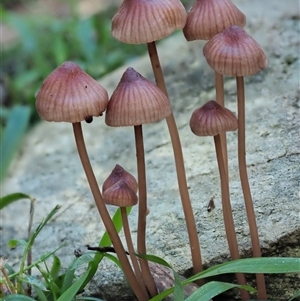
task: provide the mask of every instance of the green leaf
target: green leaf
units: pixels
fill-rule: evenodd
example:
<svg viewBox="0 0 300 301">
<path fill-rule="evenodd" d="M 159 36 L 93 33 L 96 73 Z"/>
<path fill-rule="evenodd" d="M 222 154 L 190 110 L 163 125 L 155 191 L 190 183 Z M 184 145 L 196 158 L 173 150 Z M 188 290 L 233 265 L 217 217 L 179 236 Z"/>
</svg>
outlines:
<svg viewBox="0 0 300 301">
<path fill-rule="evenodd" d="M 5 297 L 4 297 L 3 301 L 36 301 L 36 300 L 27 296 L 23 295 L 15 294 L 11 294 L 13 295 L 9 295 Z"/>
<path fill-rule="evenodd" d="M 30 108 L 27 106 L 22 106 L 18 105 L 14 107 L 9 115 L 7 123 L 1 136 L 0 147 L 1 160 L 0 183 L 4 178 L 5 174 L 7 171 L 10 163 L 14 155 L 18 149 L 27 128 L 29 122 L 30 112 Z"/>
<path fill-rule="evenodd" d="M 19 193 L 13 193 L 5 196 L 0 199 L 0 210 L 12 203 L 22 199 L 28 199 L 32 201 L 33 200 L 31 196 L 27 195 L 28 194 L 21 193 L 17 192 Z"/>
<path fill-rule="evenodd" d="M 254 293 L 256 290 L 249 286 L 243 285 L 237 285 L 228 283 L 212 281 L 205 284 L 198 289 L 184 301 L 206 301 L 230 289 L 235 288 L 244 289 Z"/>
<path fill-rule="evenodd" d="M 212 267 L 196 275 L 189 278 L 184 282 L 189 283 L 203 278 L 229 273 L 248 273 L 252 274 L 261 273 L 267 274 L 288 273 L 300 273 L 300 258 L 282 257 L 260 257 L 258 258 L 249 258 L 234 260 Z"/>
<path fill-rule="evenodd" d="M 53 255 L 53 259 L 52 266 L 50 272 L 51 277 L 54 279 L 56 279 L 58 276 L 61 266 L 61 262 L 59 258 L 55 255 Z"/>
<path fill-rule="evenodd" d="M 22 239 L 16 240 L 18 239 L 11 239 L 8 243 L 8 247 L 12 249 L 16 248 L 19 245 L 23 245 L 21 246 L 26 247 L 28 244 L 29 243 Z"/>
<path fill-rule="evenodd" d="M 287 301 L 291 301 L 296 298 L 300 296 L 300 288 L 299 290 L 295 292 L 295 294 Z"/>
<path fill-rule="evenodd" d="M 76 280 L 77 281 L 65 291 L 57 300 L 57 301 L 61 301 L 72 300 L 72 298 L 74 298 L 80 289 L 82 285 L 86 280 L 89 274 L 89 270 L 87 270 L 80 278 Z"/>
</svg>

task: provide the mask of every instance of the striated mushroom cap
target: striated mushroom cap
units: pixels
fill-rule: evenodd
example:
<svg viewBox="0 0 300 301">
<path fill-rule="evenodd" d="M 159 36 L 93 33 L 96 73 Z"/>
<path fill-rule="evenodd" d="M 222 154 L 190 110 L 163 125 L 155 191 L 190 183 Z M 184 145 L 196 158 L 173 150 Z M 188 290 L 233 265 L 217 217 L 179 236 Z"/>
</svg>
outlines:
<svg viewBox="0 0 300 301">
<path fill-rule="evenodd" d="M 190 10 L 187 15 L 187 19 L 186 24 L 183 30 L 184 36 L 188 41 L 197 40 L 209 40 L 215 35 L 219 32 L 233 25 L 237 25 L 241 27 L 244 27 L 246 23 L 246 18 L 244 14 L 229 0 L 197 0 Z"/>
<path fill-rule="evenodd" d="M 167 117 L 172 113 L 171 105 L 166 95 L 154 84 L 137 72 L 132 68 L 128 68 L 123 75 L 118 85 L 112 95 L 108 104 L 106 112 L 105 121 L 107 125 L 116 127 L 125 126 L 132 126 L 155 122 Z"/>
<path fill-rule="evenodd" d="M 190 126 L 191 130 L 195 135 L 200 136 L 215 136 L 223 132 L 231 131 L 235 131 L 238 126 L 238 121 L 235 115 L 228 109 L 222 106 L 215 101 L 214 100 L 210 100 L 201 107 L 195 110 L 192 114 L 190 121 Z"/>
<path fill-rule="evenodd" d="M 136 194 L 126 183 L 122 178 L 121 180 L 116 183 L 112 186 L 107 189 L 103 192 L 103 199 L 106 204 L 111 205 L 122 207 L 135 206 L 138 202 L 138 198 Z"/>
<path fill-rule="evenodd" d="M 108 96 L 107 92 L 99 83 L 86 73 L 76 64 L 72 62 L 65 62 L 51 73 L 44 81 L 40 89 L 36 94 L 36 108 L 40 117 L 48 121 L 61 122 L 61 121 L 74 123 L 83 121 L 84 120 L 91 121 L 93 116 L 101 116 L 106 109 L 108 101 Z"/>
<path fill-rule="evenodd" d="M 130 44 L 138 44 L 149 43 L 163 38 L 169 35 L 176 30 L 184 27 L 186 20 L 186 12 L 184 7 L 179 0 L 153 0 L 149 1 L 141 0 L 124 0 L 124 1 L 115 15 L 112 20 L 112 35 L 119 41 Z"/>
<path fill-rule="evenodd" d="M 136 193 L 137 193 L 138 188 L 138 184 L 135 178 L 132 174 L 128 172 L 123 168 L 120 165 L 116 164 L 116 165 L 109 176 L 108 177 L 104 182 L 102 186 L 102 190 L 103 192 L 116 183 L 122 179 L 123 179 L 128 186 Z"/>
<path fill-rule="evenodd" d="M 243 76 L 252 75 L 267 67 L 267 58 L 261 46 L 249 35 L 246 32 L 243 28 L 236 26 L 231 26 L 214 36 L 203 48 L 203 53 L 206 58 L 207 62 L 213 70 L 223 75 L 232 76 Z"/>
</svg>

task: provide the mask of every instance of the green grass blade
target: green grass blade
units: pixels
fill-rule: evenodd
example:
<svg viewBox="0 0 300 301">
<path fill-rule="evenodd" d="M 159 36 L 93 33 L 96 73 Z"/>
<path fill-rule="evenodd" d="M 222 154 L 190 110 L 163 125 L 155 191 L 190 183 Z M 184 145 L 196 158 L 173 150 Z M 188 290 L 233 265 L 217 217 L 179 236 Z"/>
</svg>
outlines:
<svg viewBox="0 0 300 301">
<path fill-rule="evenodd" d="M 1 136 L 0 147 L 1 161 L 0 182 L 2 181 L 8 169 L 10 163 L 14 155 L 18 149 L 22 139 L 26 131 L 29 122 L 30 114 L 30 107 L 18 105 L 14 107 L 9 115 L 6 125 L 3 132 Z"/>
<path fill-rule="evenodd" d="M 50 274 L 52 278 L 53 279 L 57 279 L 57 278 L 59 274 L 59 272 L 61 268 L 61 262 L 59 258 L 55 255 L 53 255 L 53 260 L 50 272 Z"/>
<path fill-rule="evenodd" d="M 248 273 L 252 274 L 261 273 L 267 274 L 288 273 L 300 273 L 300 258 L 280 257 L 261 257 L 259 258 L 249 258 L 234 260 L 224 263 L 208 269 L 196 275 L 191 277 L 185 281 L 185 284 L 204 278 L 228 273 Z"/>
<path fill-rule="evenodd" d="M 57 300 L 57 301 L 61 301 L 72 300 L 76 295 L 85 281 L 89 274 L 89 270 L 87 270 L 81 277 L 77 279 L 75 283 L 71 284 L 73 285 L 67 289 Z"/>
<path fill-rule="evenodd" d="M 251 292 L 256 292 L 256 290 L 249 286 L 243 285 L 237 285 L 228 283 L 212 281 L 205 284 L 198 289 L 184 301 L 206 301 L 230 289 L 235 288 L 245 289 Z"/>
<path fill-rule="evenodd" d="M 29 199 L 31 201 L 34 199 L 30 196 L 26 194 L 18 192 L 19 193 L 13 193 L 0 198 L 0 210 L 14 202 L 15 202 L 22 199 Z"/>
</svg>

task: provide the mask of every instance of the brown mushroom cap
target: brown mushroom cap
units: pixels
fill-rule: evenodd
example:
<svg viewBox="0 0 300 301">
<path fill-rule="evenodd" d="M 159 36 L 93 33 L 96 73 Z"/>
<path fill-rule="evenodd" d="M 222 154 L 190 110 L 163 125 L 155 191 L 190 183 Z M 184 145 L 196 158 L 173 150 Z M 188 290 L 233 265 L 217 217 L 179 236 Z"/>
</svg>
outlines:
<svg viewBox="0 0 300 301">
<path fill-rule="evenodd" d="M 176 0 L 153 0 L 149 1 L 141 0 L 124 0 L 122 4 L 112 20 L 112 35 L 119 41 L 130 44 L 136 44 L 149 43 L 163 38 L 169 35 L 176 30 L 184 27 L 186 20 L 186 12 L 184 7 L 180 1 Z"/>
<path fill-rule="evenodd" d="M 228 109 L 222 106 L 215 101 L 214 100 L 210 100 L 201 107 L 195 110 L 192 114 L 190 121 L 190 126 L 191 130 L 195 135 L 200 136 L 215 136 L 223 132 L 231 131 L 235 131 L 238 126 L 238 121 L 235 115 Z"/>
<path fill-rule="evenodd" d="M 252 75 L 267 67 L 267 58 L 262 48 L 252 37 L 247 34 L 243 28 L 236 26 L 231 26 L 214 36 L 203 48 L 203 53 L 207 61 L 211 68 L 222 75 L 235 76 L 243 76 Z"/>
<path fill-rule="evenodd" d="M 72 62 L 65 62 L 51 73 L 45 80 L 36 95 L 36 108 L 38 113 L 41 118 L 50 121 L 60 122 L 62 121 L 74 123 L 76 122 L 80 122 L 86 119 L 90 120 L 91 117 L 96 116 L 100 116 L 106 109 L 108 101 L 108 95 L 106 91 L 99 83 L 86 73 L 76 64 Z"/>
<path fill-rule="evenodd" d="M 116 183 L 122 179 L 123 179 L 128 186 L 136 193 L 137 193 L 138 188 L 138 184 L 134 176 L 128 172 L 123 168 L 120 165 L 116 164 L 116 165 L 109 176 L 108 177 L 104 182 L 102 186 L 102 190 L 103 192 Z"/>
<path fill-rule="evenodd" d="M 128 68 L 124 73 L 118 85 L 112 95 L 108 104 L 106 112 L 105 121 L 107 125 L 116 127 L 121 126 L 132 126 L 155 122 L 167 117 L 167 116 L 171 115 L 172 111 L 170 103 L 166 95 L 154 84 L 137 72 L 132 68 Z"/>
<path fill-rule="evenodd" d="M 122 178 L 121 180 L 116 183 L 112 186 L 105 190 L 103 194 L 103 199 L 106 204 L 111 205 L 122 207 L 134 206 L 138 203 L 138 199 L 136 194 L 126 183 Z"/>
<path fill-rule="evenodd" d="M 246 23 L 246 18 L 244 14 L 229 0 L 197 0 L 190 10 L 187 15 L 187 21 L 183 31 L 185 37 L 188 41 L 197 40 L 209 40 L 215 35 L 219 32 L 227 28 L 232 25 L 236 25 L 244 27 Z"/>
</svg>

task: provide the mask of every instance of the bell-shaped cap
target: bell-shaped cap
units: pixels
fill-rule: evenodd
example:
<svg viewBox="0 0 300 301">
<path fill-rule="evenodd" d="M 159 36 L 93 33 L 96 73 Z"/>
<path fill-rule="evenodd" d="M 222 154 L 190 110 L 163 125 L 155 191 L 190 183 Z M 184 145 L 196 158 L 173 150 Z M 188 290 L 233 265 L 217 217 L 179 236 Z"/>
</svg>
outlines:
<svg viewBox="0 0 300 301">
<path fill-rule="evenodd" d="M 238 126 L 238 121 L 235 115 L 228 109 L 222 106 L 215 101 L 214 100 L 210 100 L 201 107 L 195 110 L 192 114 L 190 121 L 190 126 L 191 130 L 195 135 L 200 136 L 215 136 L 223 132 L 231 131 L 235 131 Z"/>
<path fill-rule="evenodd" d="M 99 83 L 86 73 L 76 64 L 72 62 L 65 62 L 51 73 L 44 81 L 40 89 L 36 94 L 36 108 L 38 113 L 41 118 L 50 121 L 61 122 L 61 121 L 74 123 L 83 121 L 84 120 L 91 121 L 92 116 L 101 116 L 106 109 L 108 101 L 108 96 L 107 92 Z"/>
<path fill-rule="evenodd" d="M 141 0 L 124 0 L 122 4 L 112 20 L 112 35 L 119 41 L 130 44 L 138 44 L 149 43 L 163 38 L 169 35 L 174 31 L 178 29 L 182 29 L 184 27 L 186 20 L 186 12 L 184 7 L 179 0 L 153 0 L 149 1 Z"/>
<path fill-rule="evenodd" d="M 123 168 L 120 165 L 116 164 L 116 165 L 109 176 L 108 177 L 104 182 L 102 186 L 102 192 L 103 192 L 116 183 L 122 179 L 123 180 L 124 180 L 127 185 L 136 193 L 137 193 L 138 188 L 138 184 L 135 178 L 132 174 L 128 172 Z"/>
<path fill-rule="evenodd" d="M 203 48 L 203 53 L 206 58 L 207 62 L 213 70 L 223 75 L 232 76 L 245 76 L 252 75 L 267 67 L 267 58 L 261 46 L 249 35 L 246 32 L 243 28 L 236 26 L 231 26 L 213 37 Z"/>
<path fill-rule="evenodd" d="M 170 103 L 166 95 L 154 84 L 137 72 L 132 68 L 128 68 L 123 75 L 118 85 L 112 95 L 108 104 L 106 112 L 105 121 L 107 125 L 116 127 L 140 125 L 148 123 L 156 122 L 171 115 L 172 111 Z"/>
<path fill-rule="evenodd" d="M 138 202 L 138 198 L 136 194 L 126 183 L 122 178 L 121 180 L 116 183 L 112 186 L 107 189 L 103 192 L 103 199 L 106 204 L 121 207 L 135 206 Z"/>
<path fill-rule="evenodd" d="M 194 4 L 190 10 L 187 15 L 187 19 L 186 24 L 183 30 L 184 36 L 188 41 L 197 40 L 209 40 L 215 35 L 219 32 L 233 25 L 237 25 L 241 27 L 244 27 L 246 23 L 246 18 L 244 14 L 229 0 L 197 0 Z"/>
</svg>

